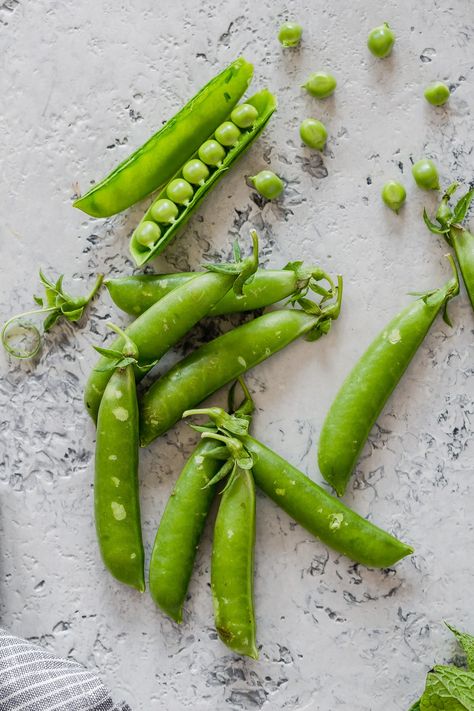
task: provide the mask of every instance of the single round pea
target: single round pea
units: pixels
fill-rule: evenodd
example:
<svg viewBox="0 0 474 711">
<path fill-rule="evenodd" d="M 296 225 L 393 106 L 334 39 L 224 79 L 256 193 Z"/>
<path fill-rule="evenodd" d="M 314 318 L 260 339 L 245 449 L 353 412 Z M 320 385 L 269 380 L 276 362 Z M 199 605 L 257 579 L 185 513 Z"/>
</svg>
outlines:
<svg viewBox="0 0 474 711">
<path fill-rule="evenodd" d="M 382 58 L 386 57 L 391 53 L 395 40 L 395 35 L 386 21 L 384 24 L 373 29 L 368 36 L 367 45 L 372 54 L 377 57 Z"/>
<path fill-rule="evenodd" d="M 446 103 L 450 96 L 450 91 L 448 86 L 442 82 L 433 82 L 427 86 L 424 92 L 424 96 L 429 103 L 436 106 L 440 106 Z"/>
<path fill-rule="evenodd" d="M 403 185 L 395 181 L 389 181 L 383 186 L 381 194 L 384 202 L 389 208 L 396 212 L 399 210 L 406 200 L 406 191 Z"/>
<path fill-rule="evenodd" d="M 183 205 L 187 205 L 192 197 L 194 192 L 190 183 L 183 179 L 178 178 L 171 181 L 167 187 L 166 192 L 169 199 L 178 204 Z"/>
<path fill-rule="evenodd" d="M 300 137 L 305 144 L 310 147 L 317 150 L 322 150 L 325 145 L 327 137 L 327 131 L 323 123 L 313 118 L 308 118 L 303 121 L 300 126 Z"/>
<path fill-rule="evenodd" d="M 336 79 L 330 74 L 323 72 L 315 72 L 310 75 L 303 87 L 313 96 L 320 99 L 328 97 L 334 93 L 337 85 Z"/>
<path fill-rule="evenodd" d="M 284 183 L 276 174 L 268 170 L 263 170 L 256 175 L 249 178 L 250 182 L 254 185 L 255 189 L 264 197 L 269 200 L 277 198 L 282 192 L 284 188 Z"/>
<path fill-rule="evenodd" d="M 297 46 L 300 42 L 302 34 L 303 29 L 299 24 L 291 22 L 286 22 L 279 28 L 278 38 L 283 47 L 292 47 Z"/>
<path fill-rule="evenodd" d="M 237 142 L 241 136 L 241 132 L 237 126 L 231 121 L 226 121 L 217 128 L 215 132 L 215 139 L 222 145 L 228 147 L 234 146 Z"/>
<path fill-rule="evenodd" d="M 151 206 L 150 211 L 151 216 L 156 222 L 165 223 L 170 223 L 174 222 L 178 214 L 178 208 L 170 199 L 159 199 Z"/>
<path fill-rule="evenodd" d="M 159 226 L 156 223 L 149 220 L 145 220 L 136 229 L 134 237 L 139 244 L 145 247 L 150 248 L 154 245 L 161 235 L 161 231 Z"/>
<path fill-rule="evenodd" d="M 215 166 L 219 166 L 226 155 L 224 148 L 216 141 L 211 139 L 202 144 L 198 151 L 199 158 L 208 165 Z"/>
<path fill-rule="evenodd" d="M 198 159 L 192 159 L 185 164 L 182 170 L 183 178 L 193 185 L 203 185 L 209 174 L 209 169 L 203 162 Z"/>
<path fill-rule="evenodd" d="M 412 175 L 417 185 L 421 188 L 427 190 L 435 190 L 439 189 L 439 175 L 436 166 L 432 160 L 424 158 L 415 163 L 412 168 Z"/>
<path fill-rule="evenodd" d="M 236 107 L 232 112 L 230 118 L 233 123 L 240 128 L 244 129 L 250 127 L 254 124 L 258 117 L 258 111 L 253 105 L 244 103 Z"/>
</svg>

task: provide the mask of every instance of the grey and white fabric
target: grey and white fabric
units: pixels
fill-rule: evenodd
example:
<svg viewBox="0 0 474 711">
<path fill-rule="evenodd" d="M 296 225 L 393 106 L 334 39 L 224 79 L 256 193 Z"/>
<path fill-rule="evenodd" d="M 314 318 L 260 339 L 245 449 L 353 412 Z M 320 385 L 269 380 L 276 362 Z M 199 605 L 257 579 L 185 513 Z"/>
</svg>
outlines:
<svg viewBox="0 0 474 711">
<path fill-rule="evenodd" d="M 132 711 L 126 703 L 115 704 L 109 693 L 95 673 L 87 670 L 80 664 L 72 660 L 59 658 L 41 647 L 11 634 L 0 627 L 0 711 Z"/>
</svg>

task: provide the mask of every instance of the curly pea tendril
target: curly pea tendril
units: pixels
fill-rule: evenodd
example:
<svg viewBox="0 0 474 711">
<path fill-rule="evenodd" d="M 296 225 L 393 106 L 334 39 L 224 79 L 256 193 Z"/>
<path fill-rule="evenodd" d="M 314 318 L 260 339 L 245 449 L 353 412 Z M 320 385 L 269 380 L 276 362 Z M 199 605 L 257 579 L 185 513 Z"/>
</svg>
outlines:
<svg viewBox="0 0 474 711">
<path fill-rule="evenodd" d="M 62 284 L 64 275 L 60 276 L 56 282 L 50 281 L 40 269 L 39 273 L 40 281 L 45 291 L 44 297 L 34 296 L 34 300 L 40 308 L 24 312 L 14 316 L 7 320 L 0 333 L 1 342 L 6 351 L 13 357 L 19 359 L 30 359 L 37 355 L 40 350 L 42 342 L 42 335 L 40 331 L 27 317 L 42 314 L 46 314 L 43 324 L 43 333 L 48 332 L 61 317 L 71 322 L 79 321 L 85 308 L 97 293 L 103 281 L 103 275 L 99 274 L 92 290 L 86 297 L 74 297 L 64 291 Z"/>
</svg>

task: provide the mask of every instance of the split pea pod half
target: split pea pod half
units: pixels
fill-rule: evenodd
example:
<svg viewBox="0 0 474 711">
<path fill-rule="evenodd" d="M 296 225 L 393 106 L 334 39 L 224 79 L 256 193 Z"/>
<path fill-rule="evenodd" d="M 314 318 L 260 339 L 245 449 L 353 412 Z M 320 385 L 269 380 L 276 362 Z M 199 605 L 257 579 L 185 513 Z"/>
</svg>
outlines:
<svg viewBox="0 0 474 711">
<path fill-rule="evenodd" d="M 231 455 L 251 467 L 255 484 L 284 511 L 314 536 L 322 540 L 326 545 L 356 561 L 370 567 L 388 567 L 413 552 L 412 548 L 357 514 L 280 456 L 244 431 L 240 433 L 226 431 L 227 423 L 223 420 L 225 413 L 219 408 L 189 410 L 183 416 L 208 415 L 217 430 L 218 435 L 210 428 L 202 427 L 204 441 L 216 441 L 228 446 Z M 240 451 L 235 441 L 240 442 Z"/>
<path fill-rule="evenodd" d="M 108 357 L 110 378 L 104 391 L 98 412 L 94 494 L 96 531 L 101 555 L 106 567 L 116 579 L 142 592 L 145 590 L 144 575 L 144 555 L 141 530 L 138 479 L 138 408 L 133 364 L 137 361 L 138 352 L 134 343 L 123 334 L 123 348 L 119 351 L 108 351 Z"/>
<path fill-rule="evenodd" d="M 342 385 L 327 415 L 320 435 L 318 457 L 320 470 L 327 482 L 331 484 L 339 495 L 343 495 L 352 472 L 375 421 L 417 351 L 439 312 L 443 309 L 445 321 L 449 323 L 446 311 L 448 301 L 459 293 L 459 283 L 455 265 L 452 258 L 448 255 L 455 276 L 442 287 L 422 295 L 396 316 L 375 339 L 357 363 Z"/>
<path fill-rule="evenodd" d="M 145 367 L 147 362 L 156 362 L 173 346 L 201 319 L 216 305 L 231 288 L 239 293 L 245 280 L 254 273 L 258 265 L 258 240 L 255 233 L 252 233 L 253 249 L 252 255 L 244 259 L 239 259 L 235 262 L 216 265 L 206 265 L 208 271 L 197 273 L 193 278 L 176 288 L 147 310 L 125 329 L 126 334 L 136 344 L 139 354 L 139 365 Z M 100 359 L 95 369 L 91 373 L 86 384 L 84 399 L 87 411 L 95 421 L 101 399 L 111 375 L 110 371 L 101 368 L 108 363 L 106 359 Z M 121 336 L 111 346 L 118 351 L 125 344 Z M 136 378 L 140 379 L 147 371 L 146 367 L 135 369 Z"/>
<path fill-rule="evenodd" d="M 116 167 L 109 175 L 74 202 L 74 206 L 95 217 L 106 217 L 117 213 L 131 206 L 169 180 L 176 172 L 186 159 L 192 155 L 215 128 L 224 121 L 249 86 L 253 75 L 253 66 L 240 57 L 202 88 L 185 106 L 142 146 Z"/>
<path fill-rule="evenodd" d="M 174 366 L 145 392 L 140 405 L 140 433 L 141 445 L 145 446 L 170 429 L 182 416 L 184 411 L 192 408 L 221 387 L 237 378 L 248 370 L 280 350 L 303 334 L 309 339 L 315 340 L 328 332 L 332 320 L 339 315 L 342 296 L 342 279 L 338 276 L 337 300 L 329 305 L 318 306 L 315 302 L 304 299 L 299 300 L 310 313 L 303 310 L 283 309 L 268 313 L 230 331 L 197 349 Z"/>
<path fill-rule="evenodd" d="M 215 495 L 219 473 L 225 466 L 218 451 L 226 448 L 216 448 L 216 443 L 209 440 L 201 440 L 185 465 L 175 485 L 161 518 L 153 548 L 150 565 L 150 593 L 156 604 L 167 614 L 179 624 L 182 620 L 183 605 L 185 601 L 198 547 L 210 508 Z M 247 429 L 253 407 L 251 400 L 246 399 L 236 412 L 237 421 Z"/>
<path fill-rule="evenodd" d="M 296 300 L 311 290 L 319 288 L 317 283 L 323 279 L 328 280 L 330 289 L 335 288 L 327 274 L 319 267 L 307 266 L 301 262 L 294 262 L 278 270 L 260 269 L 243 287 L 241 296 L 230 290 L 208 313 L 208 317 L 260 309 L 285 299 Z M 155 274 L 135 275 L 111 279 L 105 282 L 107 288 L 114 303 L 125 312 L 136 316 L 141 314 L 173 290 L 194 278 L 197 273 L 189 272 L 187 273 Z"/>
<path fill-rule="evenodd" d="M 147 211 L 132 235 L 130 243 L 130 252 L 136 264 L 140 266 L 161 253 L 178 232 L 186 223 L 202 200 L 258 136 L 262 131 L 276 108 L 276 99 L 268 90 L 262 90 L 247 100 L 245 104 L 255 108 L 257 116 L 250 126 L 241 130 L 236 127 L 238 136 L 232 145 L 223 145 L 212 138 L 213 127 L 206 137 L 207 139 L 187 162 L 182 161 L 175 168 L 175 173 L 169 184 L 165 185 Z M 191 167 L 207 169 L 201 173 L 202 177 L 193 185 L 183 177 L 194 173 Z M 233 123 L 227 119 L 226 124 Z"/>
<path fill-rule="evenodd" d="M 457 203 L 452 211 L 449 206 L 449 200 L 459 186 L 454 182 L 447 190 L 442 199 L 435 218 L 437 223 L 433 223 L 424 210 L 424 219 L 428 229 L 434 233 L 443 235 L 449 245 L 453 248 L 472 307 L 474 308 L 474 234 L 461 225 L 467 213 L 474 194 L 474 189 L 470 189 Z"/>
</svg>

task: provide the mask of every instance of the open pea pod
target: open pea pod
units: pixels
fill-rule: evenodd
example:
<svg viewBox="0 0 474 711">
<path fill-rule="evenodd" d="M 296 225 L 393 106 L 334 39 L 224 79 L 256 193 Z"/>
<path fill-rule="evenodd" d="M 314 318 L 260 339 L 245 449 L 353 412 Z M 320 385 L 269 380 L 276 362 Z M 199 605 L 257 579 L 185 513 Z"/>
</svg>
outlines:
<svg viewBox="0 0 474 711">
<path fill-rule="evenodd" d="M 259 135 L 269 120 L 277 105 L 275 97 L 267 90 L 262 90 L 244 102 L 255 107 L 258 113 L 258 117 L 250 128 L 242 130 L 241 134 L 238 140 L 232 147 L 228 148 L 220 164 L 214 168 L 210 167 L 209 177 L 202 184 L 197 186 L 187 205 L 177 206 L 178 212 L 176 219 L 171 223 L 159 226 L 161 233 L 157 240 L 150 246 L 145 246 L 137 240 L 137 234 L 144 222 L 156 224 L 152 215 L 154 206 L 159 201 L 167 198 L 167 185 L 152 203 L 132 235 L 130 243 L 130 253 L 139 267 L 161 253 L 189 219 L 197 207 L 206 195 Z M 173 180 L 183 178 L 181 169 L 173 176 Z M 189 160 L 198 157 L 197 151 Z M 205 137 L 212 137 L 212 132 Z"/>
<path fill-rule="evenodd" d="M 247 89 L 253 77 L 253 66 L 243 58 L 239 58 L 204 86 L 187 104 L 144 144 L 121 163 L 106 177 L 73 203 L 74 206 L 95 217 L 107 217 L 122 211 L 145 197 L 164 183 L 173 175 L 186 158 L 192 154 L 215 128 L 225 119 Z"/>
</svg>

